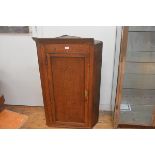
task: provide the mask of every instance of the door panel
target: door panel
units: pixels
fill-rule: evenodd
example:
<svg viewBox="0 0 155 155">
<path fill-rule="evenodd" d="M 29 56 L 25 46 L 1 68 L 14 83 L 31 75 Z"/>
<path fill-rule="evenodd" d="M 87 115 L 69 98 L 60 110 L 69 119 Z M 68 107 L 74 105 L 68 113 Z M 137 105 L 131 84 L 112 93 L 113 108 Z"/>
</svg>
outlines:
<svg viewBox="0 0 155 155">
<path fill-rule="evenodd" d="M 53 113 L 53 117 L 55 122 L 63 122 L 70 123 L 68 122 L 79 123 L 86 123 L 87 119 L 87 110 L 86 105 L 87 107 L 87 102 L 85 94 L 86 90 L 88 90 L 87 86 L 87 80 L 88 82 L 87 75 L 87 59 L 86 55 L 76 54 L 50 54 L 52 53 L 48 54 L 48 75 L 50 82 L 50 86 L 52 95 L 52 105 L 54 109 Z"/>
</svg>

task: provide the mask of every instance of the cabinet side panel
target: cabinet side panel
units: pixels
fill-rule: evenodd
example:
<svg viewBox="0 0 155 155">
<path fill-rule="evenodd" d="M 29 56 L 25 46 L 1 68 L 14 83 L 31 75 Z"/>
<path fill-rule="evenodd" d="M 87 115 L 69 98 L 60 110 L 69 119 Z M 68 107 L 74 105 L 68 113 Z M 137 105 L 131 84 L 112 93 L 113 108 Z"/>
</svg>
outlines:
<svg viewBox="0 0 155 155">
<path fill-rule="evenodd" d="M 98 120 L 99 114 L 99 109 L 100 93 L 100 88 L 101 76 L 101 72 L 102 56 L 102 45 L 103 47 L 102 43 L 95 45 L 94 58 L 94 64 L 93 69 L 94 67 L 93 71 L 94 69 L 93 74 L 93 101 L 92 105 L 93 103 L 92 114 L 92 126 L 96 124 Z"/>
<path fill-rule="evenodd" d="M 43 97 L 44 105 L 46 120 L 46 124 L 49 125 L 51 124 L 53 120 L 52 119 L 52 113 L 51 102 L 49 92 L 49 85 L 47 79 L 46 81 L 47 77 L 47 73 L 46 68 L 47 67 L 45 63 L 46 55 L 45 56 L 44 46 L 42 44 L 38 43 L 37 44 L 37 50 L 38 58 L 39 68 L 41 83 L 42 89 L 42 93 Z"/>
</svg>

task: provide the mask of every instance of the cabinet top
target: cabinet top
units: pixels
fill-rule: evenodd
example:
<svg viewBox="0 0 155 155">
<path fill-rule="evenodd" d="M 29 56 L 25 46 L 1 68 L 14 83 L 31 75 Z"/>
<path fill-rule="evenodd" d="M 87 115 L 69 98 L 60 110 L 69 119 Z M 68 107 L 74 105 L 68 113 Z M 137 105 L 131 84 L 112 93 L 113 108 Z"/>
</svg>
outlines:
<svg viewBox="0 0 155 155">
<path fill-rule="evenodd" d="M 94 38 L 83 38 L 75 36 L 64 35 L 59 37 L 53 38 L 39 38 L 33 37 L 33 41 L 34 40 L 37 42 L 45 42 L 43 43 L 47 42 L 60 43 L 83 43 L 98 44 L 102 44 L 102 41 L 94 40 Z"/>
</svg>

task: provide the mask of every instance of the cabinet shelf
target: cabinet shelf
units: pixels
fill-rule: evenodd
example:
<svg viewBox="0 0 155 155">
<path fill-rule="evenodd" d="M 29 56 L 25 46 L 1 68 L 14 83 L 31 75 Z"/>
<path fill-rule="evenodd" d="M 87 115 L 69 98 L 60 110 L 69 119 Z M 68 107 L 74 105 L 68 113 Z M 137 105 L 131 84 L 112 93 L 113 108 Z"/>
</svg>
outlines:
<svg viewBox="0 0 155 155">
<path fill-rule="evenodd" d="M 123 85 L 124 88 L 132 88 L 147 89 L 155 89 L 155 75 L 148 75 L 146 74 L 142 76 L 143 75 L 137 74 L 125 74 Z"/>
<path fill-rule="evenodd" d="M 129 26 L 129 31 L 127 32 L 155 32 L 155 26 Z"/>
<path fill-rule="evenodd" d="M 133 30 L 131 31 L 127 31 L 130 32 L 155 32 L 155 31 L 140 31 L 134 30 L 136 31 Z"/>
<path fill-rule="evenodd" d="M 143 51 L 138 51 L 134 50 L 136 51 L 128 51 L 129 53 L 138 52 L 145 52 L 143 53 L 148 52 L 155 52 L 155 50 L 151 51 L 147 50 Z"/>
<path fill-rule="evenodd" d="M 126 56 L 126 62 L 136 62 L 147 63 L 151 63 L 155 62 L 155 52 L 128 52 Z"/>
<path fill-rule="evenodd" d="M 154 74 L 142 73 L 125 73 L 125 75 L 137 75 L 144 76 L 142 75 L 147 76 L 155 75 L 155 72 Z"/>
<path fill-rule="evenodd" d="M 136 61 L 129 60 L 125 62 L 132 63 L 155 63 L 155 61 L 146 62 L 144 61 L 139 62 L 137 61 Z"/>
<path fill-rule="evenodd" d="M 131 91 L 136 90 L 142 90 L 142 91 L 146 90 L 147 92 L 147 90 L 151 91 L 155 91 L 155 87 L 154 89 L 148 89 L 144 88 L 146 89 L 140 88 L 121 88 L 124 90 L 133 90 Z M 155 95 L 155 94 L 154 93 L 154 95 Z"/>
</svg>

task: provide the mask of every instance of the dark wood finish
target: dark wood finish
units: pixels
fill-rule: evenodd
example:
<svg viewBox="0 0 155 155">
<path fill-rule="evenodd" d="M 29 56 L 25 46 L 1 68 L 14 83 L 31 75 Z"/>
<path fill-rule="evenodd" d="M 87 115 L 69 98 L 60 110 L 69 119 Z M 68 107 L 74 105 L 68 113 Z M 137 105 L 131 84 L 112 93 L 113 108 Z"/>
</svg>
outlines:
<svg viewBox="0 0 155 155">
<path fill-rule="evenodd" d="M 96 124 L 98 120 L 99 110 L 100 86 L 101 71 L 102 55 L 102 41 L 96 41 L 92 38 L 81 38 L 66 36 L 62 37 L 56 38 L 33 38 L 36 42 L 37 46 L 38 59 L 40 72 L 45 111 L 46 118 L 46 122 L 48 126 L 62 127 L 79 128 L 92 128 Z"/>
<path fill-rule="evenodd" d="M 155 108 L 154 108 L 152 116 L 152 125 L 155 129 Z"/>
<path fill-rule="evenodd" d="M 140 125 L 126 124 L 118 124 L 117 128 L 121 128 L 134 129 L 154 129 L 155 127 L 151 126 Z"/>
<path fill-rule="evenodd" d="M 0 111 L 2 111 L 5 107 L 4 108 L 4 103 L 5 101 L 4 96 L 0 96 Z"/>
<path fill-rule="evenodd" d="M 120 115 L 120 107 L 122 96 L 122 89 L 124 77 L 124 76 L 125 60 L 127 47 L 128 35 L 128 27 L 123 27 L 122 33 L 121 44 L 120 51 L 119 62 L 118 77 L 117 84 L 116 97 L 115 101 L 114 116 L 114 128 L 117 128 L 118 126 L 119 119 Z"/>
</svg>

